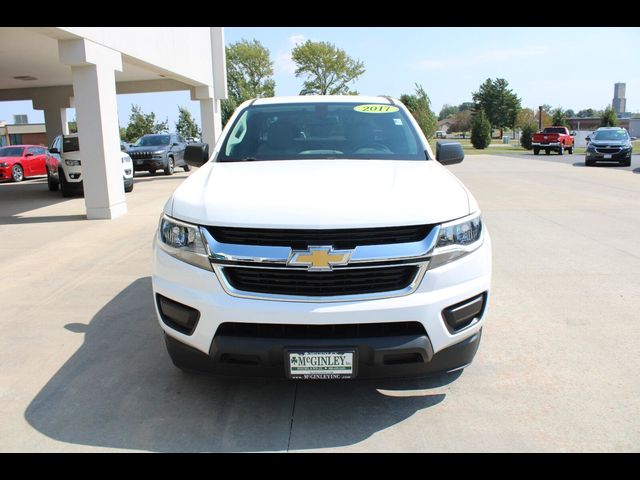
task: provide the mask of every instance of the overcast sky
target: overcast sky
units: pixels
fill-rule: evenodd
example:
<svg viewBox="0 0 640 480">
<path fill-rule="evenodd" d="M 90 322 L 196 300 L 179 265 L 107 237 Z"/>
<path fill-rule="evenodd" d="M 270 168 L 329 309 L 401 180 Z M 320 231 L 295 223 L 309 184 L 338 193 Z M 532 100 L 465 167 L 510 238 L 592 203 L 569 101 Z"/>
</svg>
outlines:
<svg viewBox="0 0 640 480">
<path fill-rule="evenodd" d="M 626 82 L 627 111 L 640 112 L 640 28 L 514 28 L 480 27 L 449 28 L 334 27 L 328 28 L 308 27 L 225 27 L 225 40 L 227 44 L 243 39 L 256 39 L 269 49 L 274 65 L 277 95 L 297 95 L 301 89 L 303 78 L 296 78 L 290 52 L 295 45 L 308 39 L 333 43 L 364 63 L 366 71 L 352 86 L 362 94 L 399 96 L 404 93 L 412 93 L 416 82 L 422 84 L 432 100 L 432 108 L 437 114 L 444 104 L 458 104 L 471 100 L 471 95 L 486 78 L 505 78 L 522 100 L 523 107 L 535 108 L 543 103 L 578 110 L 589 108 L 601 109 L 612 102 L 614 82 Z M 120 126 L 126 126 L 132 104 L 139 104 L 146 113 L 153 111 L 161 121 L 168 118 L 172 129 L 178 115 L 178 105 L 187 106 L 199 122 L 198 102 L 191 102 L 189 92 L 118 95 Z M 42 112 L 32 110 L 30 102 L 0 102 L 0 120 L 13 121 L 13 114 L 27 114 L 31 123 L 44 122 Z M 70 120 L 76 114 L 69 110 Z"/>
</svg>

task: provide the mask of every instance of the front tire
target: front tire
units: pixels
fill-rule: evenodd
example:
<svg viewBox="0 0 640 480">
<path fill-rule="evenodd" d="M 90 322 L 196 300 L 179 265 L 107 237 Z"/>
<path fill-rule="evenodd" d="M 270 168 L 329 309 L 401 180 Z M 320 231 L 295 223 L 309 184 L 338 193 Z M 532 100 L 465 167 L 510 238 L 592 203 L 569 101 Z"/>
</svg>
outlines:
<svg viewBox="0 0 640 480">
<path fill-rule="evenodd" d="M 127 194 L 128 193 L 132 191 L 134 187 L 134 183 L 132 181 L 130 185 L 125 185 L 124 190 Z"/>
<path fill-rule="evenodd" d="M 64 172 L 61 170 L 59 170 L 58 173 L 60 181 L 60 190 L 62 194 L 62 196 L 66 198 L 74 196 L 74 193 L 71 186 L 66 180 Z"/>
<path fill-rule="evenodd" d="M 187 164 L 186 163 L 183 167 L 183 168 L 185 172 L 189 172 L 191 170 L 191 166 Z"/>
<path fill-rule="evenodd" d="M 540 149 L 538 148 L 534 148 L 533 151 L 534 155 L 539 155 L 539 153 Z"/>
<path fill-rule="evenodd" d="M 564 146 L 561 144 L 558 150 L 558 154 L 561 155 L 563 155 L 564 151 Z"/>
<path fill-rule="evenodd" d="M 573 144 L 572 146 L 568 148 L 568 152 L 569 154 L 573 154 L 574 146 Z"/>
<path fill-rule="evenodd" d="M 47 169 L 47 183 L 49 191 L 58 191 L 59 185 L 60 184 L 56 181 L 54 179 L 51 175 L 49 171 Z"/>
<path fill-rule="evenodd" d="M 164 174 L 167 175 L 173 175 L 175 168 L 175 159 L 174 161 L 173 157 L 169 157 L 167 166 L 164 170 Z"/>
<path fill-rule="evenodd" d="M 17 164 L 13 166 L 11 173 L 11 178 L 13 182 L 21 182 L 24 178 L 24 172 L 21 166 Z"/>
<path fill-rule="evenodd" d="M 594 166 L 596 164 L 592 161 L 588 160 L 585 159 L 585 166 L 590 167 L 590 166 Z"/>
<path fill-rule="evenodd" d="M 545 149 L 545 153 L 546 155 L 550 155 L 550 149 Z"/>
</svg>

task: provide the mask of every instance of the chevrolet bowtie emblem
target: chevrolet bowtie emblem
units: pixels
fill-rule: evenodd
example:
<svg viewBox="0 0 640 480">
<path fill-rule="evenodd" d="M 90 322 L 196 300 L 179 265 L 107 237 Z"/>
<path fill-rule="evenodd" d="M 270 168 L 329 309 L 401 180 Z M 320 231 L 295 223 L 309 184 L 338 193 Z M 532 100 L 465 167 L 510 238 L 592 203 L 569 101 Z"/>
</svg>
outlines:
<svg viewBox="0 0 640 480">
<path fill-rule="evenodd" d="M 347 265 L 352 255 L 352 250 L 335 250 L 330 246 L 310 246 L 307 251 L 293 250 L 287 262 L 287 265 L 294 266 L 307 266 L 309 271 L 331 271 L 333 266 Z"/>
</svg>

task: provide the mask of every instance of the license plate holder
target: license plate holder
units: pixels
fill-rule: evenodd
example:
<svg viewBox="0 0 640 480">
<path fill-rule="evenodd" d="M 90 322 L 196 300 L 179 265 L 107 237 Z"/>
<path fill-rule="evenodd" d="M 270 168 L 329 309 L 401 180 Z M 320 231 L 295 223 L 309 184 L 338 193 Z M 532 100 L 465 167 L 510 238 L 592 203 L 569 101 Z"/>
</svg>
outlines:
<svg viewBox="0 0 640 480">
<path fill-rule="evenodd" d="M 292 379 L 311 380 L 329 380 L 352 379 L 357 376 L 357 368 L 358 362 L 357 349 L 353 348 L 299 349 L 285 349 L 285 364 L 287 377 Z"/>
<path fill-rule="evenodd" d="M 136 164 L 138 165 L 142 165 L 143 164 L 143 160 L 136 160 Z"/>
<path fill-rule="evenodd" d="M 612 155 L 610 154 L 604 154 L 604 159 L 611 159 L 612 157 Z"/>
</svg>

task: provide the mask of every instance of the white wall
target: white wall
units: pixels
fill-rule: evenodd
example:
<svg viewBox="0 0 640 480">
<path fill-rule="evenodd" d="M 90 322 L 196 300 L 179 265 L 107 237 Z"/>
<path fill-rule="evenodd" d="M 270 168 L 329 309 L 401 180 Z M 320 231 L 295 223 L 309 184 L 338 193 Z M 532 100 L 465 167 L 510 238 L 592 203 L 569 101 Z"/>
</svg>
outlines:
<svg viewBox="0 0 640 480">
<path fill-rule="evenodd" d="M 209 27 L 57 27 L 61 30 L 82 37 L 169 72 L 176 76 L 198 82 L 204 85 L 213 85 L 213 76 L 211 46 L 211 35 Z"/>
</svg>

